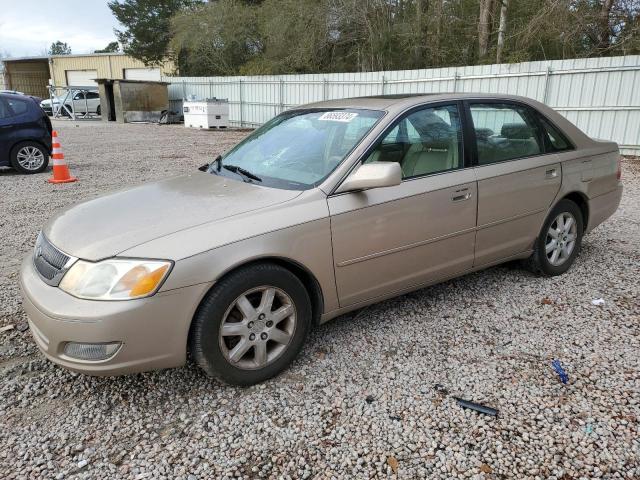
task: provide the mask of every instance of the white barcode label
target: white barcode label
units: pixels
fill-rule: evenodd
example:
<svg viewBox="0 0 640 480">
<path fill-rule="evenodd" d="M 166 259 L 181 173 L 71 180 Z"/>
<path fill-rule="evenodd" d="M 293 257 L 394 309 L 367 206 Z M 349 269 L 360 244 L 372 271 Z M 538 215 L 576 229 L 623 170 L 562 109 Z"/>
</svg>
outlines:
<svg viewBox="0 0 640 480">
<path fill-rule="evenodd" d="M 318 118 L 319 120 L 326 121 L 349 122 L 353 120 L 358 115 L 357 113 L 337 111 L 338 112 L 326 112 Z"/>
</svg>

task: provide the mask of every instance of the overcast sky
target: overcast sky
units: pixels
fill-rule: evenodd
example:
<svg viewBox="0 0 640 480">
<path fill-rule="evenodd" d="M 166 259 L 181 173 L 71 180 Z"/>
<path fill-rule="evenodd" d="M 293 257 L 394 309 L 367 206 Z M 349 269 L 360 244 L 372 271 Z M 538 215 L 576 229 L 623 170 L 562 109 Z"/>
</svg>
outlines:
<svg viewBox="0 0 640 480">
<path fill-rule="evenodd" d="M 41 55 L 48 49 L 51 43 L 60 40 L 69 44 L 73 53 L 90 53 L 94 50 L 103 48 L 110 42 L 116 40 L 113 30 L 118 25 L 107 5 L 107 0 L 0 0 L 0 54 L 9 54 L 14 57 L 19 56 Z"/>
</svg>

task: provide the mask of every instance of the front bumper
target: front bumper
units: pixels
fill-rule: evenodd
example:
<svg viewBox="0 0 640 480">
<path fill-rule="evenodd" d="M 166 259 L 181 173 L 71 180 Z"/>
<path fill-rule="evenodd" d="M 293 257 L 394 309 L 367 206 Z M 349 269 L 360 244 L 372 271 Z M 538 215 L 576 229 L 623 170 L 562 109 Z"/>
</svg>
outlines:
<svg viewBox="0 0 640 480">
<path fill-rule="evenodd" d="M 124 301 L 97 301 L 78 299 L 57 288 L 44 283 L 34 269 L 31 254 L 22 263 L 20 281 L 24 308 L 29 318 L 29 326 L 35 342 L 48 359 L 70 370 L 93 375 L 115 375 L 180 366 L 185 363 L 188 331 L 192 317 L 201 299 L 209 288 L 210 284 L 203 284 L 162 292 L 148 298 Z M 108 360 L 93 361 L 79 360 L 65 355 L 64 348 L 68 342 L 92 343 L 121 342 L 123 346 Z"/>
</svg>

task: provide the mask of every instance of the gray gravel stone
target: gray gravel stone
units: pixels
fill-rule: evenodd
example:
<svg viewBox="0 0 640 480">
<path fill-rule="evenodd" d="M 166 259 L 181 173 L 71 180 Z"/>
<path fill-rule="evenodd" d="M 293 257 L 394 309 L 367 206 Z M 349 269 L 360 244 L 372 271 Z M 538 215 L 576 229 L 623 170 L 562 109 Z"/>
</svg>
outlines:
<svg viewBox="0 0 640 480">
<path fill-rule="evenodd" d="M 285 373 L 261 385 L 245 388 L 228 387 L 207 378 L 195 366 L 116 378 L 94 378 L 68 372 L 43 359 L 28 333 L 15 329 L 0 334 L 0 478 L 142 478 L 191 480 L 195 478 L 527 478 L 640 478 L 640 208 L 640 163 L 625 161 L 623 171 L 625 194 L 618 214 L 585 238 L 583 251 L 568 274 L 550 279 L 536 277 L 512 265 L 493 268 L 372 306 L 351 319 L 342 318 L 313 330 L 301 355 Z M 81 181 L 63 186 L 44 183 L 50 172 L 31 177 L 0 171 L 0 326 L 26 322 L 18 293 L 17 274 L 21 258 L 31 251 L 37 231 L 56 208 L 118 188 L 193 170 L 243 138 L 245 132 L 192 131 L 179 126 L 78 124 L 56 121 L 70 169 Z M 499 418 L 487 417 L 458 407 L 454 395 L 499 409 Z M 570 378 L 563 386 L 549 364 L 559 358 Z M 596 297 L 606 300 L 600 307 L 590 304 Z"/>
</svg>

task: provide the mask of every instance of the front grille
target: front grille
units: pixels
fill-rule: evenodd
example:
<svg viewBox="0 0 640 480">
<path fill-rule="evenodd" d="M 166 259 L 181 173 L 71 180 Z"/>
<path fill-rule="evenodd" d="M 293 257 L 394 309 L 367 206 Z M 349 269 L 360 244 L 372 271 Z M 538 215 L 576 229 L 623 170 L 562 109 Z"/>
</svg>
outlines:
<svg viewBox="0 0 640 480">
<path fill-rule="evenodd" d="M 36 242 L 34 256 L 34 265 L 39 273 L 47 283 L 57 286 L 64 272 L 64 268 L 67 264 L 71 257 L 65 254 L 52 245 L 44 235 L 40 233 Z"/>
</svg>

